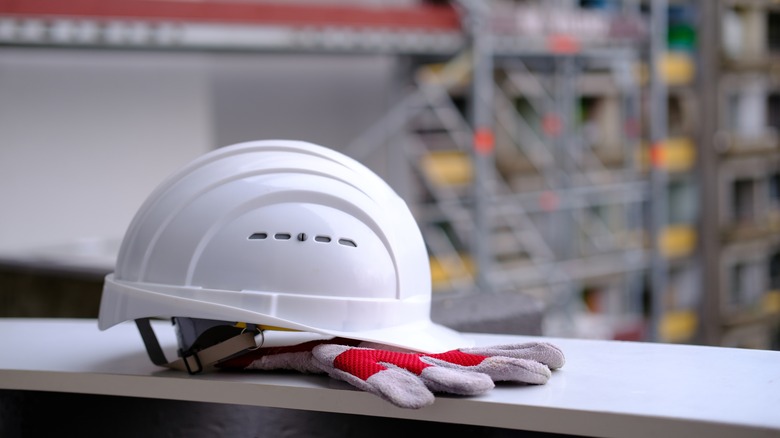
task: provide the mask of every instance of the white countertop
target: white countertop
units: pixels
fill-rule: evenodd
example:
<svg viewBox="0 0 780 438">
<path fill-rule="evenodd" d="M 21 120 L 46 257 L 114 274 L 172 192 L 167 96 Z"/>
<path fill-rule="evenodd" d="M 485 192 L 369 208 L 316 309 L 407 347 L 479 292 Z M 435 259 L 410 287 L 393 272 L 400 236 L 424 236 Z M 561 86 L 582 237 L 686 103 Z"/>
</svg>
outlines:
<svg viewBox="0 0 780 438">
<path fill-rule="evenodd" d="M 380 399 L 325 376 L 280 372 L 236 373 L 220 372 L 191 376 L 185 373 L 159 368 L 150 363 L 134 324 L 124 324 L 101 333 L 94 320 L 52 319 L 0 319 L 0 389 L 39 390 L 239 404 L 390 417 L 592 436 L 673 437 L 780 436 L 780 352 L 660 344 L 545 338 L 563 349 L 568 361 L 543 387 L 501 383 L 489 393 L 476 397 L 439 396 L 433 405 L 419 410 L 399 409 Z M 523 342 L 539 338 L 502 335 L 469 334 L 481 345 Z M 154 327 L 171 358 L 175 347 L 175 336 L 169 323 L 161 322 Z"/>
</svg>

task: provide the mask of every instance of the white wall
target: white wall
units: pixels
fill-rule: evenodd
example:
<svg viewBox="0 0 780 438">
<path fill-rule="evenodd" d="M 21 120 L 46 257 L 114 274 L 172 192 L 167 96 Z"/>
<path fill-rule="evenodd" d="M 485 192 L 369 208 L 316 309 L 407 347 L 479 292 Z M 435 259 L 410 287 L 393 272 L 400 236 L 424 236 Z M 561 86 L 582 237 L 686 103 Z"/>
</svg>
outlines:
<svg viewBox="0 0 780 438">
<path fill-rule="evenodd" d="M 0 51 L 0 251 L 9 252 L 69 243 L 79 239 L 101 238 L 120 239 L 136 209 L 158 182 L 173 170 L 212 147 L 211 108 L 203 57 L 194 54 L 178 55 L 151 53 L 27 50 L 4 49 Z"/>
<path fill-rule="evenodd" d="M 391 83 L 396 75 L 394 58 L 388 56 L 310 55 L 304 56 L 277 54 L 258 55 L 234 54 L 216 54 L 212 59 L 211 77 L 216 141 L 221 145 L 262 138 L 287 138 L 314 142 L 339 150 L 357 136 L 386 111 L 392 91 Z"/>
<path fill-rule="evenodd" d="M 386 111 L 396 71 L 392 57 L 370 56 L 298 56 L 282 55 L 108 51 L 1 48 L 0 53 L 0 257 L 17 256 L 32 252 L 61 255 L 63 247 L 85 240 L 97 251 L 103 250 L 101 241 L 119 241 L 136 210 L 151 190 L 168 174 L 209 149 L 242 141 L 272 138 L 286 138 L 312 141 L 340 150 Z"/>
</svg>

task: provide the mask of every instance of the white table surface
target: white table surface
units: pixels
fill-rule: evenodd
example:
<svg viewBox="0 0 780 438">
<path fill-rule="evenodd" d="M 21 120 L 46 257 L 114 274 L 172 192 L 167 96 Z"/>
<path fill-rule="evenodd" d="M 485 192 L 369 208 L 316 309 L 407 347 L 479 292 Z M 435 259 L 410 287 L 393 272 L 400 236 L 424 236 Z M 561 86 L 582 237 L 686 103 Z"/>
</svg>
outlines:
<svg viewBox="0 0 780 438">
<path fill-rule="evenodd" d="M 544 386 L 501 384 L 487 394 L 476 397 L 439 396 L 433 405 L 419 410 L 399 409 L 384 401 L 326 376 L 279 372 L 236 373 L 220 372 L 192 376 L 185 373 L 159 368 L 150 363 L 134 324 L 124 324 L 101 333 L 94 320 L 50 319 L 0 319 L 0 389 L 53 391 L 251 405 L 411 419 L 592 436 L 673 437 L 780 436 L 780 352 L 660 344 L 564 339 L 546 339 L 562 348 L 568 361 Z M 523 342 L 540 338 L 500 335 L 470 334 L 480 345 Z M 175 349 L 175 337 L 169 323 L 155 324 L 155 330 L 169 353 Z"/>
</svg>

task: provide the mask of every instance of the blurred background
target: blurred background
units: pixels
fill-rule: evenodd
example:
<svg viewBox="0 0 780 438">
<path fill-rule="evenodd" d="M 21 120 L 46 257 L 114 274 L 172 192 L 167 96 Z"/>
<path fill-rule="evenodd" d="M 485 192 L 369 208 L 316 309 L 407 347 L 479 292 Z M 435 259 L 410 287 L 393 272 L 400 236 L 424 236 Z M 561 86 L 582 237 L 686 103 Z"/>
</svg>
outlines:
<svg viewBox="0 0 780 438">
<path fill-rule="evenodd" d="M 704 344 L 780 350 L 780 29 L 780 3 L 768 0 L 504 0 L 482 1 L 369 0 L 69 0 L 0 0 L 0 316 L 96 317 L 103 276 L 111 271 L 123 233 L 142 201 L 167 175 L 208 150 L 242 141 L 277 138 L 306 140 L 339 150 L 370 166 L 410 204 L 428 245 L 434 291 L 434 319 L 460 329 L 568 337 Z"/>
</svg>

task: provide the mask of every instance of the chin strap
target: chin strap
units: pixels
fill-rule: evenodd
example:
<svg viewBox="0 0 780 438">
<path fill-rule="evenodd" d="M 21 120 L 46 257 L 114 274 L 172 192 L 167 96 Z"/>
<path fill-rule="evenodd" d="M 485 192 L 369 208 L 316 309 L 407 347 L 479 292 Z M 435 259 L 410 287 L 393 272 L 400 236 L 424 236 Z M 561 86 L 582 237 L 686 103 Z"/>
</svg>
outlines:
<svg viewBox="0 0 780 438">
<path fill-rule="evenodd" d="M 196 374 L 224 359 L 232 356 L 245 350 L 258 348 L 253 333 L 249 331 L 244 332 L 207 348 L 186 355 L 173 361 L 168 361 L 151 326 L 150 318 L 141 318 L 135 320 L 150 359 L 156 365 L 184 371 L 190 374 Z"/>
</svg>

